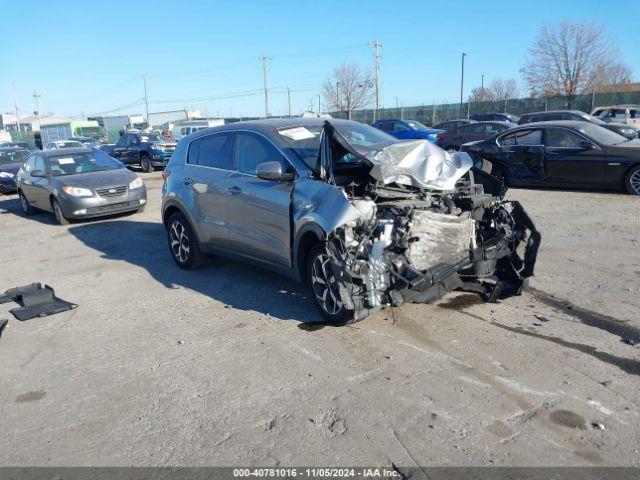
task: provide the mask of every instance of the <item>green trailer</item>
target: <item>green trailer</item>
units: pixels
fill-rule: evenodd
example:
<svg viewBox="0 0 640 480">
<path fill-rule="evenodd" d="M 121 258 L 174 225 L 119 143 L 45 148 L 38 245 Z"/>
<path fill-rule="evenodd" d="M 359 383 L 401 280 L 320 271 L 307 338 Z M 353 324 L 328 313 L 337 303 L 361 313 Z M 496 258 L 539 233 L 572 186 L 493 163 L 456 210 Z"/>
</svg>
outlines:
<svg viewBox="0 0 640 480">
<path fill-rule="evenodd" d="M 74 137 L 87 137 L 100 138 L 105 136 L 104 128 L 100 127 L 97 121 L 93 120 L 77 121 L 74 120 L 70 121 L 41 125 L 40 130 L 43 145 L 49 142 L 57 140 L 65 140 Z"/>
</svg>

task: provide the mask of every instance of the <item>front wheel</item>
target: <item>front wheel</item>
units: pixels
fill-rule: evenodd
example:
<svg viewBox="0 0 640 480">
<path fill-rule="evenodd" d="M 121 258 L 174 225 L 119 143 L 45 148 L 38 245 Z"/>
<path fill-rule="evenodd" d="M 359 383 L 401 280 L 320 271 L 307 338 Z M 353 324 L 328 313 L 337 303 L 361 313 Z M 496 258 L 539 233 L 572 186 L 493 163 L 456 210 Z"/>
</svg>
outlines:
<svg viewBox="0 0 640 480">
<path fill-rule="evenodd" d="M 329 263 L 329 257 L 324 244 L 318 243 L 310 251 L 307 261 L 307 284 L 315 304 L 326 321 L 331 324 L 344 325 L 354 322 L 354 311 L 346 308 L 341 298 L 338 286 L 338 282 L 331 270 Z"/>
<path fill-rule="evenodd" d="M 70 224 L 68 220 L 64 215 L 59 203 L 56 199 L 52 199 L 52 205 L 54 214 L 59 225 L 65 225 Z"/>
<path fill-rule="evenodd" d="M 154 171 L 154 168 L 148 155 L 146 154 L 142 154 L 140 158 L 140 162 L 141 168 L 145 173 L 149 173 Z"/>
<path fill-rule="evenodd" d="M 625 185 L 627 192 L 633 195 L 640 195 L 640 165 L 633 168 L 628 174 L 625 181 Z"/>
<path fill-rule="evenodd" d="M 200 249 L 198 242 L 192 229 L 186 217 L 180 211 L 172 215 L 167 224 L 167 238 L 172 257 L 177 265 L 181 268 L 187 270 L 191 270 L 199 268 L 204 263 L 204 256 Z"/>
</svg>

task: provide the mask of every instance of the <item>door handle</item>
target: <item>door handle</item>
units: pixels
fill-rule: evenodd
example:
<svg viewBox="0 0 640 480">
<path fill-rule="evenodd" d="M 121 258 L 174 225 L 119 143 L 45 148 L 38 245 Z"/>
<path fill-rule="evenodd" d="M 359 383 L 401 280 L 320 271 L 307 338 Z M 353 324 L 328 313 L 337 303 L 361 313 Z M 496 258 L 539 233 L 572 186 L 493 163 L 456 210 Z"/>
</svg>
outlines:
<svg viewBox="0 0 640 480">
<path fill-rule="evenodd" d="M 183 179 L 182 180 L 185 185 L 189 185 L 193 183 L 193 179 L 190 177 L 183 177 Z"/>
<path fill-rule="evenodd" d="M 242 192 L 241 188 L 240 188 L 236 186 L 230 186 L 232 187 L 228 187 L 227 189 L 231 194 L 235 196 L 240 194 Z"/>
</svg>

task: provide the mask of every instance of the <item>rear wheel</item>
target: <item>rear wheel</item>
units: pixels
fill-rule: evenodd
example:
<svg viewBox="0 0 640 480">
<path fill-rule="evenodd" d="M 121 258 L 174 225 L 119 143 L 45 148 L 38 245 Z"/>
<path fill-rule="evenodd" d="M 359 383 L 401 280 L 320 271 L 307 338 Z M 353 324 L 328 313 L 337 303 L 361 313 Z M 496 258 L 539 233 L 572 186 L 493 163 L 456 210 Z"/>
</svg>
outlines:
<svg viewBox="0 0 640 480">
<path fill-rule="evenodd" d="M 69 222 L 67 218 L 65 217 L 58 201 L 54 198 L 53 198 L 51 202 L 52 202 L 52 206 L 54 214 L 59 225 L 67 225 Z"/>
<path fill-rule="evenodd" d="M 632 169 L 628 174 L 626 178 L 625 185 L 626 189 L 630 194 L 635 195 L 640 195 L 640 165 Z"/>
<path fill-rule="evenodd" d="M 142 169 L 145 173 L 149 173 L 154 171 L 154 168 L 148 155 L 143 153 L 140 157 L 140 164 Z"/>
<path fill-rule="evenodd" d="M 167 238 L 172 257 L 177 265 L 181 268 L 187 270 L 191 270 L 199 268 L 204 262 L 205 257 L 201 251 L 194 233 L 186 217 L 180 211 L 172 215 L 167 224 Z"/>
<path fill-rule="evenodd" d="M 307 259 L 307 283 L 314 302 L 322 315 L 328 323 L 342 325 L 348 324 L 354 322 L 354 312 L 345 307 L 339 292 L 338 283 L 331 270 L 329 263 L 329 257 L 326 251 L 324 244 L 318 242 L 311 250 Z"/>
<path fill-rule="evenodd" d="M 21 206 L 24 214 L 26 215 L 30 215 L 34 213 L 35 209 L 30 205 L 23 192 L 19 191 L 18 193 L 20 201 Z"/>
</svg>

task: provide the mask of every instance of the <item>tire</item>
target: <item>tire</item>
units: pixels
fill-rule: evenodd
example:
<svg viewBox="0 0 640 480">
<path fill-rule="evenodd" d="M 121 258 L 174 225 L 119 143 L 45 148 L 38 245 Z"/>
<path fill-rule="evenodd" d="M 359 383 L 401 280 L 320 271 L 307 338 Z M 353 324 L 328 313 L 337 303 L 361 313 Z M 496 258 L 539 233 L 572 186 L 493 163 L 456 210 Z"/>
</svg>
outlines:
<svg viewBox="0 0 640 480">
<path fill-rule="evenodd" d="M 69 220 L 65 217 L 63 212 L 58 202 L 54 197 L 51 201 L 53 212 L 59 225 L 67 225 L 69 224 Z"/>
<path fill-rule="evenodd" d="M 144 153 L 140 155 L 140 164 L 142 171 L 146 173 L 150 173 L 154 171 L 154 168 L 148 155 Z"/>
<path fill-rule="evenodd" d="M 625 181 L 625 187 L 628 193 L 632 195 L 640 195 L 640 164 L 630 170 L 627 175 Z"/>
<path fill-rule="evenodd" d="M 331 286 L 332 280 L 335 281 L 328 264 L 329 258 L 326 252 L 326 246 L 322 243 L 317 243 L 311 250 L 307 258 L 306 273 L 306 281 L 309 293 L 314 303 L 327 323 L 337 325 L 346 325 L 354 322 L 354 311 L 346 308 L 341 299 L 336 287 Z"/>
<path fill-rule="evenodd" d="M 32 215 L 35 211 L 34 207 L 31 206 L 22 191 L 18 191 L 20 202 L 23 212 L 26 216 Z"/>
<path fill-rule="evenodd" d="M 170 216 L 166 229 L 168 244 L 174 262 L 181 268 L 187 270 L 193 270 L 199 268 L 203 265 L 205 258 L 204 254 L 202 253 L 195 235 L 186 217 L 181 212 L 177 212 Z"/>
</svg>

